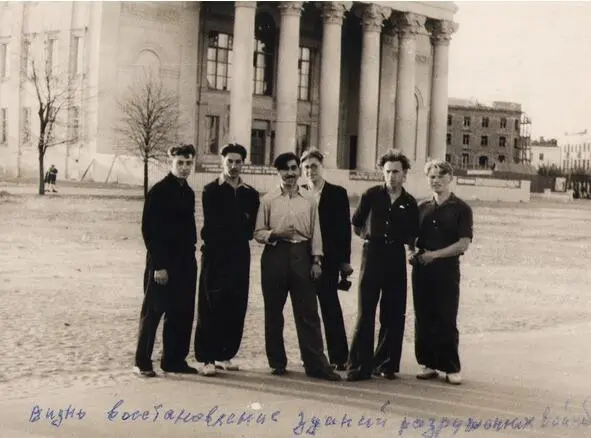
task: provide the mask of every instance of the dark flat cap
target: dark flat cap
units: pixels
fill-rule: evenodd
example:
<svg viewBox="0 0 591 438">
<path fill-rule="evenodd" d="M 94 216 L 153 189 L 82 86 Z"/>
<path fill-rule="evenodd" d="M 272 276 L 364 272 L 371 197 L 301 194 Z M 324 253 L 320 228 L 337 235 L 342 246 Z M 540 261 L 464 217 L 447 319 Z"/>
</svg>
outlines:
<svg viewBox="0 0 591 438">
<path fill-rule="evenodd" d="M 229 143 L 222 148 L 220 152 L 222 156 L 226 156 L 229 153 L 235 153 L 240 154 L 243 160 L 245 160 L 247 155 L 247 151 L 245 147 L 237 143 Z"/>
</svg>

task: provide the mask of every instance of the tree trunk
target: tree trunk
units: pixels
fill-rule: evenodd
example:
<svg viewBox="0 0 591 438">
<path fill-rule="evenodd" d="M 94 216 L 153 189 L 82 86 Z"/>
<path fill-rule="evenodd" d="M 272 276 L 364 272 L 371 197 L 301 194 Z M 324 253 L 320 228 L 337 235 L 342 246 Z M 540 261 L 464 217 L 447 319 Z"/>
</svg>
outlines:
<svg viewBox="0 0 591 438">
<path fill-rule="evenodd" d="M 144 190 L 144 200 L 147 196 L 148 188 L 148 180 L 149 176 L 148 175 L 148 158 L 146 157 L 144 157 L 144 178 L 143 182 Z"/>
<path fill-rule="evenodd" d="M 40 149 L 39 152 L 38 158 L 39 164 L 39 179 L 38 194 L 40 195 L 44 195 L 45 193 L 44 170 L 44 153 L 42 153 Z"/>
</svg>

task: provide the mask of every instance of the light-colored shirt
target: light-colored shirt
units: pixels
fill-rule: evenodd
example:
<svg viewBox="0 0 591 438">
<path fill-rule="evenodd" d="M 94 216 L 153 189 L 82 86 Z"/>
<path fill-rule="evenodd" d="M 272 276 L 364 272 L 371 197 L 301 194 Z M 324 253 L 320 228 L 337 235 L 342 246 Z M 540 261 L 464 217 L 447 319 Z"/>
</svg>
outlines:
<svg viewBox="0 0 591 438">
<path fill-rule="evenodd" d="M 319 221 L 317 205 L 313 197 L 304 192 L 299 190 L 291 197 L 280 187 L 263 196 L 257 216 L 254 235 L 255 240 L 260 243 L 273 245 L 277 243 L 269 240 L 272 231 L 292 226 L 294 227 L 296 234 L 291 241 L 293 243 L 311 241 L 311 255 L 316 256 L 323 256 L 321 231 Z"/>
<path fill-rule="evenodd" d="M 319 204 L 321 195 L 326 182 L 326 180 L 323 180 L 319 188 L 317 190 L 315 186 L 310 183 L 305 185 L 305 189 L 313 196 L 317 204 Z"/>
</svg>

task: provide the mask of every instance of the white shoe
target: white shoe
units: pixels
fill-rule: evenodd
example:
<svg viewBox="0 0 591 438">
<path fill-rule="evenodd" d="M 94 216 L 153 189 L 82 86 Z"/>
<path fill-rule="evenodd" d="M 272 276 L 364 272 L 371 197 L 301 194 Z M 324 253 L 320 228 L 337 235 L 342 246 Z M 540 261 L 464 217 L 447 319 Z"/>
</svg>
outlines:
<svg viewBox="0 0 591 438">
<path fill-rule="evenodd" d="M 427 380 L 436 378 L 438 375 L 437 371 L 428 367 L 424 366 L 419 374 L 416 375 L 417 379 L 423 380 Z"/>
<path fill-rule="evenodd" d="M 216 374 L 216 369 L 214 364 L 212 363 L 208 363 L 204 365 L 201 370 L 201 374 L 205 376 L 215 376 Z"/>
<path fill-rule="evenodd" d="M 225 360 L 227 361 L 216 361 L 215 366 L 216 368 L 221 369 L 227 371 L 238 371 L 239 369 L 238 365 L 233 364 L 230 360 Z"/>
<path fill-rule="evenodd" d="M 460 385 L 462 382 L 462 377 L 460 372 L 456 372 L 458 373 L 447 373 L 446 376 L 446 382 L 447 382 L 454 385 Z"/>
</svg>

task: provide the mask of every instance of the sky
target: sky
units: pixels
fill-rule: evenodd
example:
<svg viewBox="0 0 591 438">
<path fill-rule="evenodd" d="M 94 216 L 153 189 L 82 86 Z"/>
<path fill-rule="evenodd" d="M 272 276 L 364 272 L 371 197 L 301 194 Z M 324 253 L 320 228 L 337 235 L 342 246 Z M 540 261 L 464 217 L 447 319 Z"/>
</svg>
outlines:
<svg viewBox="0 0 591 438">
<path fill-rule="evenodd" d="M 459 24 L 459 30 L 452 36 L 449 59 L 449 97 L 474 98 L 485 103 L 490 103 L 496 99 L 522 103 L 522 109 L 531 119 L 532 137 L 560 137 L 566 132 L 578 132 L 588 128 L 591 132 L 591 2 L 475 2 L 455 1 L 459 9 L 453 20 Z"/>
</svg>

